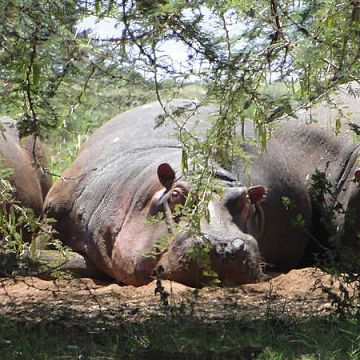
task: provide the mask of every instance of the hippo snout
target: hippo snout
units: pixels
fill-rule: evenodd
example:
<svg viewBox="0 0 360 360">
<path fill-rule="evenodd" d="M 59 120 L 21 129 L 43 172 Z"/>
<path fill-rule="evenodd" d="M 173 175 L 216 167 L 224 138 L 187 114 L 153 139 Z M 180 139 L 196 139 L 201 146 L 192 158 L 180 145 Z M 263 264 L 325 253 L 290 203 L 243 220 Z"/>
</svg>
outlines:
<svg viewBox="0 0 360 360">
<path fill-rule="evenodd" d="M 162 256 L 161 261 L 157 264 L 162 266 L 165 274 L 165 278 L 183 283 L 190 286 L 199 286 L 206 285 L 209 279 L 204 271 L 204 256 L 188 256 L 188 254 L 194 253 L 195 249 L 199 249 L 209 256 L 207 263 L 216 274 L 223 285 L 235 285 L 258 281 L 262 276 L 262 271 L 260 265 L 260 256 L 256 240 L 250 235 L 245 233 L 231 238 L 227 238 L 202 234 L 194 237 L 181 236 L 174 240 L 166 253 Z"/>
<path fill-rule="evenodd" d="M 242 237 L 236 237 L 232 239 L 220 239 L 209 236 L 203 236 L 204 241 L 208 242 L 212 245 L 214 249 L 214 253 L 221 257 L 226 258 L 243 256 L 245 257 L 247 253 L 251 253 L 254 255 L 256 255 L 258 251 L 257 247 L 257 243 L 255 239 L 250 235 L 246 234 L 242 234 Z"/>
<path fill-rule="evenodd" d="M 216 254 L 224 258 L 228 258 L 244 252 L 246 248 L 245 242 L 244 240 L 240 238 L 236 238 L 236 239 L 226 241 L 226 242 L 220 241 L 222 242 L 217 242 L 214 247 L 215 251 Z"/>
<path fill-rule="evenodd" d="M 218 243 L 214 246 L 214 250 L 211 254 L 211 261 L 213 268 L 218 275 L 223 285 L 236 285 L 242 283 L 246 283 L 253 282 L 261 278 L 262 274 L 260 263 L 260 256 L 256 240 L 250 234 L 242 234 L 242 237 L 236 237 L 236 238 Z"/>
</svg>

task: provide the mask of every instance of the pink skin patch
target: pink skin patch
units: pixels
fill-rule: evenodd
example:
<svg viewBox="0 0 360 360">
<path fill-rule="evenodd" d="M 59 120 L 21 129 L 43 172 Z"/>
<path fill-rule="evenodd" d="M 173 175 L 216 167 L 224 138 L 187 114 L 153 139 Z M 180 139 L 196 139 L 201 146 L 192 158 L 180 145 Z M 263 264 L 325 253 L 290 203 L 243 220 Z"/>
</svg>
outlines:
<svg viewBox="0 0 360 360">
<path fill-rule="evenodd" d="M 170 190 L 175 179 L 175 173 L 174 171 L 168 163 L 164 163 L 159 165 L 157 172 L 159 180 L 164 187 L 168 190 Z"/>
<path fill-rule="evenodd" d="M 262 201 L 265 200 L 266 194 L 266 189 L 264 186 L 258 185 L 257 186 L 253 186 L 248 189 L 248 197 L 250 200 L 252 204 L 257 203 Z"/>
<path fill-rule="evenodd" d="M 355 170 L 354 176 L 354 180 L 358 183 L 360 183 L 360 168 L 359 168 Z"/>
</svg>

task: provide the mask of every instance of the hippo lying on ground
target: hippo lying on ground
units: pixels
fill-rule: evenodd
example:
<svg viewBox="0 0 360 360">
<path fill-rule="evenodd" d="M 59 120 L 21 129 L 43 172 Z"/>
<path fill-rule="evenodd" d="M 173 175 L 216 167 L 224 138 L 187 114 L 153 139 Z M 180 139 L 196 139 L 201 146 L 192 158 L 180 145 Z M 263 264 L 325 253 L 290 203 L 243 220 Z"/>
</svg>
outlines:
<svg viewBox="0 0 360 360">
<path fill-rule="evenodd" d="M 261 272 L 259 253 L 255 238 L 261 230 L 262 217 L 260 203 L 265 195 L 264 187 L 258 186 L 247 189 L 237 185 L 231 175 L 218 169 L 218 176 L 224 191 L 224 196 L 215 196 L 209 205 L 210 223 L 203 222 L 200 236 L 185 232 L 180 232 L 166 251 L 156 256 L 149 256 L 154 250 L 155 245 L 168 236 L 171 228 L 179 219 L 173 219 L 172 213 L 177 205 L 183 205 L 190 187 L 180 172 L 182 152 L 182 146 L 176 138 L 176 132 L 170 124 L 154 128 L 154 121 L 163 111 L 158 103 L 151 103 L 120 114 L 95 132 L 82 149 L 74 163 L 64 172 L 62 180 L 56 182 L 46 198 L 45 211 L 57 220 L 57 229 L 62 241 L 78 252 L 84 254 L 102 271 L 119 282 L 132 285 L 141 285 L 150 282 L 154 269 L 162 264 L 165 277 L 190 285 L 197 285 L 203 281 L 201 264 L 187 257 L 195 244 L 211 246 L 210 262 L 222 282 L 229 284 L 252 282 L 260 278 Z M 173 108 L 182 107 L 194 112 L 192 102 L 179 100 L 172 103 Z M 210 107 L 197 112 L 196 121 L 207 121 L 207 116 L 215 107 Z M 165 214 L 165 221 L 151 220 L 161 213 Z"/>
<path fill-rule="evenodd" d="M 250 173 L 251 181 L 260 182 L 267 187 L 267 199 L 263 206 L 265 221 L 263 235 L 257 239 L 261 255 L 266 263 L 274 265 L 277 270 L 288 270 L 301 263 L 305 250 L 307 258 L 312 258 L 310 252 L 314 250 L 321 251 L 322 246 L 328 246 L 327 238 L 335 233 L 328 233 L 323 223 L 328 213 L 334 212 L 333 229 L 338 228 L 337 232 L 342 238 L 342 244 L 352 246 L 352 251 L 360 251 L 360 193 L 359 182 L 360 178 L 359 161 L 360 150 L 359 137 L 352 129 L 360 125 L 360 98 L 349 95 L 346 86 L 341 86 L 335 94 L 331 96 L 332 101 L 338 108 L 322 102 L 311 109 L 301 111 L 296 114 L 297 118 L 286 119 L 275 124 L 275 130 L 267 145 L 267 151 L 253 162 Z M 312 176 L 317 171 L 325 173 L 330 188 L 323 200 L 308 196 L 312 185 Z M 232 171 L 245 185 L 250 176 L 244 172 L 241 166 L 234 166 Z M 359 90 L 359 84 L 352 83 L 352 87 Z M 290 231 L 289 227 L 296 228 L 296 233 Z M 308 248 L 310 239 L 314 240 Z M 342 125 L 339 129 L 339 119 Z M 343 209 L 338 209 L 340 203 Z M 284 210 L 289 207 L 292 211 Z"/>
<path fill-rule="evenodd" d="M 62 241 L 91 260 L 96 267 L 121 283 L 139 285 L 149 282 L 154 269 L 161 265 L 166 278 L 194 286 L 204 281 L 201 270 L 191 255 L 193 246 L 199 243 L 210 247 L 210 265 L 218 274 L 223 284 L 235 284 L 256 281 L 262 277 L 261 265 L 262 261 L 278 270 L 287 270 L 300 265 L 309 243 L 310 233 L 318 215 L 308 193 L 310 175 L 318 169 L 328 172 L 330 181 L 337 186 L 337 196 L 345 201 L 345 206 L 355 203 L 359 193 L 358 189 L 350 180 L 354 178 L 357 146 L 344 123 L 342 135 L 336 137 L 330 123 L 335 120 L 331 111 L 319 110 L 324 116 L 316 123 L 309 126 L 305 124 L 306 113 L 299 113 L 300 118 L 281 123 L 268 143 L 267 151 L 259 156 L 254 148 L 248 150 L 257 154 L 249 173 L 245 172 L 240 164 L 234 163 L 230 173 L 218 169 L 218 178 L 222 179 L 223 195 L 214 194 L 209 206 L 210 222 L 202 221 L 201 235 L 197 236 L 187 233 L 179 233 L 167 249 L 155 257 L 147 256 L 154 251 L 154 246 L 169 233 L 170 223 L 179 219 L 173 219 L 171 213 L 178 204 L 184 204 L 190 186 L 180 172 L 182 150 L 170 123 L 155 128 L 155 119 L 163 113 L 159 104 L 153 103 L 139 107 L 121 114 L 99 129 L 92 135 L 73 164 L 53 187 L 46 200 L 45 207 L 50 216 L 58 219 L 57 228 Z M 172 103 L 172 107 L 187 108 L 196 115 L 190 119 L 186 117 L 186 125 L 202 129 L 208 127 L 210 115 L 218 110 L 214 105 L 206 106 L 194 111 L 191 102 L 178 100 Z M 166 221 L 148 221 L 159 213 L 164 213 Z M 246 124 L 245 136 L 253 136 L 253 125 Z M 248 189 L 238 184 L 249 185 L 250 181 L 255 186 Z M 341 95 L 346 101 L 353 102 L 348 96 Z M 265 192 L 267 188 L 266 201 L 262 202 Z M 353 209 L 359 214 L 358 204 Z M 360 121 L 352 117 L 351 122 Z M 339 225 L 345 223 L 340 218 Z"/>
<path fill-rule="evenodd" d="M 38 138 L 36 142 L 32 136 L 28 136 L 20 141 L 16 127 L 16 121 L 6 117 L 1 117 L 0 121 L 2 129 L 2 134 L 0 134 L 0 156 L 2 168 L 10 168 L 14 171 L 10 177 L 10 181 L 15 189 L 15 198 L 27 207 L 33 209 L 35 214 L 41 215 L 43 207 L 43 202 L 47 193 L 51 186 L 51 176 L 45 173 L 42 169 L 47 168 L 47 160 L 42 146 Z"/>
</svg>

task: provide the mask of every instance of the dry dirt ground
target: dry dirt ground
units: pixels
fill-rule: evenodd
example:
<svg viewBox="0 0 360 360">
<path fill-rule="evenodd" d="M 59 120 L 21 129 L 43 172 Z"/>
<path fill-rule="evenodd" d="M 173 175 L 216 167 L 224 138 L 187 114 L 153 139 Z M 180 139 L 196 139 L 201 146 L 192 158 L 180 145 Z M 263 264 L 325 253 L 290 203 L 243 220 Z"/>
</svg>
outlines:
<svg viewBox="0 0 360 360">
<path fill-rule="evenodd" d="M 255 284 L 251 284 L 228 288 L 205 288 L 196 290 L 174 282 L 163 281 L 162 285 L 170 295 L 168 299 L 170 306 L 162 305 L 159 294 L 155 294 L 156 281 L 142 287 L 122 286 L 117 284 L 89 279 L 70 279 L 45 280 L 34 277 L 0 278 L 0 313 L 9 316 L 21 317 L 25 320 L 40 321 L 42 316 L 54 316 L 60 312 L 70 312 L 81 317 L 96 319 L 100 318 L 104 321 L 132 320 L 139 321 L 145 320 L 152 315 L 165 313 L 170 310 L 192 312 L 195 316 L 208 320 L 222 320 L 231 319 L 238 320 L 243 317 L 259 317 L 279 313 L 291 314 L 304 316 L 316 313 L 326 314 L 332 311 L 332 306 L 328 298 L 320 288 L 320 283 L 327 287 L 332 284 L 331 276 L 311 267 L 297 270 L 293 270 L 286 274 L 273 275 L 272 279 Z"/>
</svg>

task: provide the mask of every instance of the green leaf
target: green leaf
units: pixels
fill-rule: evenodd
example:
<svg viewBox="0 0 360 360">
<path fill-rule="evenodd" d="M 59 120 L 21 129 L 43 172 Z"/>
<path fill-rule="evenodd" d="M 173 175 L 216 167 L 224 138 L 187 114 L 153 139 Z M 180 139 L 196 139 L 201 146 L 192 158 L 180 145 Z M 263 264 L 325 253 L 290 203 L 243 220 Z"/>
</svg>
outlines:
<svg viewBox="0 0 360 360">
<path fill-rule="evenodd" d="M 95 14 L 98 15 L 100 14 L 101 10 L 101 0 L 95 0 Z"/>
<path fill-rule="evenodd" d="M 34 63 L 32 69 L 32 84 L 34 88 L 37 88 L 40 82 L 41 66 L 39 63 Z"/>
<path fill-rule="evenodd" d="M 338 135 L 340 134 L 341 130 L 341 126 L 342 126 L 341 122 L 341 118 L 339 115 L 336 117 L 335 128 L 335 134 Z"/>
<path fill-rule="evenodd" d="M 184 174 L 188 173 L 188 154 L 186 149 L 185 146 L 182 150 L 181 169 L 182 173 Z"/>
<path fill-rule="evenodd" d="M 114 7 L 114 2 L 116 1 L 112 0 L 109 0 L 107 11 L 106 15 L 107 14 L 108 17 L 110 15 Z"/>
<path fill-rule="evenodd" d="M 175 4 L 173 3 L 168 3 L 164 5 L 161 8 L 161 12 L 164 13 L 171 13 L 175 8 Z"/>
</svg>

